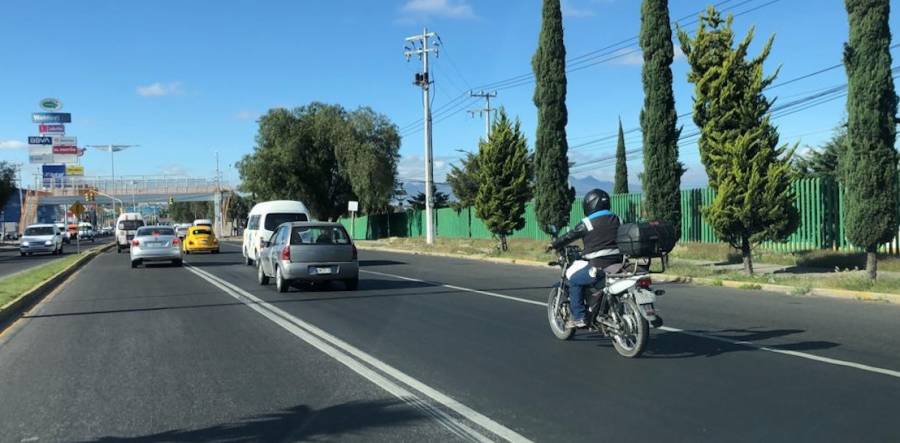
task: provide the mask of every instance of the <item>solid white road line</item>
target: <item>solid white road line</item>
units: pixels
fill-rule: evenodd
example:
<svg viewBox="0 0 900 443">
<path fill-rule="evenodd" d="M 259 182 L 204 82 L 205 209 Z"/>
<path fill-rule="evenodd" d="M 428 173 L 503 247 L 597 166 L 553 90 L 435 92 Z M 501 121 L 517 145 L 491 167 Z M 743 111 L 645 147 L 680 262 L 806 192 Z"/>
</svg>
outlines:
<svg viewBox="0 0 900 443">
<path fill-rule="evenodd" d="M 458 418 L 447 413 L 444 409 L 438 408 L 388 378 L 389 377 L 419 392 L 433 401 L 504 440 L 515 442 L 529 442 L 527 438 L 402 372 L 322 330 L 272 305 L 227 281 L 186 263 L 187 269 L 217 287 L 283 328 L 398 398 L 424 411 L 433 417 L 441 424 L 462 438 L 478 441 L 492 441 L 487 437 Z"/>
<path fill-rule="evenodd" d="M 900 378 L 900 371 L 871 366 L 859 363 L 825 357 L 797 351 L 785 350 L 758 345 L 752 342 L 735 340 L 703 333 L 670 327 L 662 326 L 660 330 L 677 333 L 748 347 L 759 350 L 811 360 L 834 365 L 852 368 L 869 372 Z M 512 301 L 546 307 L 546 303 L 528 299 L 462 287 L 407 277 L 399 275 L 366 270 L 361 270 L 361 272 L 404 280 L 431 284 L 442 287 L 499 298 Z"/>
</svg>

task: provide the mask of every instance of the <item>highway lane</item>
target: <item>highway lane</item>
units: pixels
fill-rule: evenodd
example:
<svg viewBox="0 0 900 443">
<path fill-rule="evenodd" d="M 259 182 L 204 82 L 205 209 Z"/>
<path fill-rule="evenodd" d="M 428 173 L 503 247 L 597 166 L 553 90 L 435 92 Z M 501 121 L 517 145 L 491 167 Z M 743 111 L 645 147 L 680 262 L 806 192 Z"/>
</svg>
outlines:
<svg viewBox="0 0 900 443">
<path fill-rule="evenodd" d="M 38 254 L 22 257 L 17 249 L 5 248 L 0 251 L 0 278 L 37 266 L 73 253 L 76 251 L 76 243 L 64 244 L 64 254 L 60 256 L 49 254 Z M 86 242 L 81 244 L 81 248 L 87 248 L 106 243 L 111 242 L 113 237 L 98 237 L 94 243 Z"/>
<path fill-rule="evenodd" d="M 550 336 L 543 307 L 449 288 L 436 283 L 488 291 L 542 303 L 555 276 L 552 270 L 434 257 L 362 251 L 363 280 L 359 292 L 349 293 L 336 288 L 280 294 L 255 284 L 253 268 L 232 265 L 240 256 L 191 256 L 191 263 L 368 352 L 534 440 L 585 439 L 585 433 L 600 432 L 604 441 L 674 439 L 678 441 L 847 440 L 865 436 L 873 441 L 897 441 L 900 433 L 891 426 L 894 406 L 900 398 L 900 378 L 678 333 L 654 331 L 649 350 L 641 360 L 627 360 L 617 356 L 606 339 L 583 333 L 571 342 L 561 342 Z M 668 325 L 721 337 L 896 371 L 900 369 L 900 344 L 894 333 L 900 316 L 898 306 L 684 285 L 664 285 L 669 292 L 659 303 Z M 635 437 L 635 429 L 650 429 L 652 434 Z M 404 280 L 370 272 L 385 273 L 424 281 Z"/>
<path fill-rule="evenodd" d="M 678 441 L 897 441 L 899 434 L 892 424 L 900 394 L 899 377 L 673 332 L 655 331 L 644 358 L 630 361 L 617 356 L 607 340 L 588 333 L 563 343 L 550 335 L 542 305 L 555 273 L 551 270 L 444 258 L 361 251 L 362 279 L 359 291 L 349 292 L 338 286 L 280 293 L 255 283 L 255 268 L 242 266 L 239 248 L 225 243 L 222 255 L 187 255 L 188 268 L 155 267 L 130 271 L 126 257 L 108 252 L 92 262 L 63 289 L 0 338 L 0 441 L 97 440 L 142 437 L 146 440 L 256 440 L 345 439 L 409 441 L 459 439 L 458 422 L 494 439 L 499 439 L 466 416 L 455 415 L 424 391 L 439 392 L 514 433 L 533 440 L 650 441 L 662 439 Z M 682 285 L 660 285 L 670 292 L 659 301 L 668 326 L 880 368 L 900 370 L 896 326 L 900 311 L 896 306 Z M 405 387 L 428 407 L 411 407 L 389 392 L 391 381 Z M 372 360 L 352 368 L 351 348 L 364 351 Z M 449 413 L 456 422 L 436 419 L 435 409 Z M 308 337 L 316 327 L 333 338 Z M 400 374 L 391 376 L 377 365 L 385 363 Z M 375 371 L 390 382 L 378 379 L 365 371 Z"/>
<path fill-rule="evenodd" d="M 377 441 L 445 441 L 459 438 L 421 408 L 400 400 L 249 309 L 185 269 L 161 266 L 131 270 L 127 256 L 108 251 L 87 265 L 68 284 L 0 336 L 0 441 L 285 441 L 304 440 Z"/>
</svg>

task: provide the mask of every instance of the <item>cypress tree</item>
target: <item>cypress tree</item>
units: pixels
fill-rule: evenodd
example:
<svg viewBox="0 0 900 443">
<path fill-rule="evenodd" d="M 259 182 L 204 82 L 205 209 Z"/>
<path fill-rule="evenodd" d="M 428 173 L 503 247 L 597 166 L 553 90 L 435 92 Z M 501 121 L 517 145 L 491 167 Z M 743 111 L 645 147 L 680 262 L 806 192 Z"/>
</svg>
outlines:
<svg viewBox="0 0 900 443">
<path fill-rule="evenodd" d="M 644 105 L 640 115 L 640 120 L 643 136 L 643 153 L 644 169 L 642 175 L 645 208 L 647 217 L 652 220 L 663 220 L 672 223 L 680 235 L 681 214 L 680 195 L 680 182 L 684 169 L 678 158 L 678 141 L 681 129 L 676 127 L 677 120 L 672 83 L 674 78 L 670 67 L 674 56 L 668 6 L 668 0 L 643 0 L 641 10 L 640 46 L 643 53 L 642 77 L 644 93 Z"/>
<path fill-rule="evenodd" d="M 548 226 L 553 225 L 560 228 L 568 224 L 574 191 L 568 184 L 569 166 L 567 154 L 566 126 L 567 122 L 565 58 L 566 53 L 563 38 L 562 17 L 559 0 L 544 0 L 542 8 L 542 25 L 537 49 L 531 61 L 536 81 L 533 100 L 538 112 L 534 162 L 535 178 L 535 187 L 534 191 L 536 216 L 541 229 L 545 232 L 549 232 Z"/>
<path fill-rule="evenodd" d="M 476 215 L 483 220 L 486 226 L 499 241 L 499 250 L 508 251 L 507 237 L 515 231 L 525 226 L 525 206 L 530 197 L 530 168 L 528 162 L 528 153 L 525 138 L 521 131 L 518 119 L 514 123 L 509 120 L 505 111 L 501 108 L 498 119 L 493 123 L 491 132 L 487 141 L 481 140 L 478 158 L 479 189 L 475 200 Z"/>
<path fill-rule="evenodd" d="M 849 40 L 844 49 L 844 60 L 849 84 L 847 104 L 849 146 L 846 163 L 843 168 L 846 188 L 846 235 L 851 242 L 864 248 L 867 253 L 867 274 L 874 280 L 877 275 L 876 251 L 879 243 L 889 241 L 897 232 L 897 154 L 895 150 L 897 99 L 891 73 L 892 58 L 890 52 L 891 36 L 888 22 L 890 7 L 888 0 L 846 0 L 845 4 L 849 18 Z"/>
<path fill-rule="evenodd" d="M 797 228 L 799 219 L 791 186 L 793 172 L 790 159 L 793 152 L 780 145 L 777 129 L 769 122 L 771 102 L 761 93 L 775 78 L 775 74 L 763 77 L 763 63 L 769 54 L 774 39 L 769 39 L 757 57 L 747 61 L 747 50 L 753 38 L 753 30 L 733 49 L 732 16 L 723 21 L 715 8 L 711 7 L 701 17 L 700 26 L 694 39 L 679 29 L 679 38 L 692 69 L 687 80 L 695 84 L 694 119 L 701 131 L 700 152 L 711 186 L 716 192 L 715 199 L 703 214 L 718 236 L 742 252 L 745 273 L 752 274 L 752 246 L 763 241 L 782 241 Z"/>
<path fill-rule="evenodd" d="M 621 120 L 621 117 L 619 120 L 618 133 L 618 138 L 616 154 L 615 178 L 614 183 L 613 194 L 628 194 L 628 178 L 625 147 L 624 136 Z"/>
</svg>

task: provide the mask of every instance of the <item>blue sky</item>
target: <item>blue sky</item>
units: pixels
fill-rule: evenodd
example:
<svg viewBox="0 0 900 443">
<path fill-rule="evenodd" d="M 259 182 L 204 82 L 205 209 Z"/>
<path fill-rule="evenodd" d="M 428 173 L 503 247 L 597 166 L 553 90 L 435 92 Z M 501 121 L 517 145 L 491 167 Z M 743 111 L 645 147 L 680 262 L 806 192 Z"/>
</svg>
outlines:
<svg viewBox="0 0 900 443">
<path fill-rule="evenodd" d="M 401 129 L 421 118 L 421 91 L 410 83 L 421 63 L 403 59 L 404 38 L 428 27 L 440 34 L 444 49 L 432 65 L 435 81 L 434 108 L 460 111 L 436 114 L 434 132 L 436 177 L 441 180 L 460 150 L 475 150 L 484 122 L 462 111 L 481 105 L 453 99 L 473 87 L 529 73 L 540 24 L 540 0 L 502 0 L 158 1 L 153 2 L 44 0 L 2 2 L 0 14 L 0 59 L 5 61 L 0 80 L 0 160 L 27 162 L 26 136 L 38 134 L 29 117 L 42 97 L 59 97 L 74 117 L 66 132 L 78 137 L 79 144 L 136 143 L 142 146 L 117 154 L 116 174 L 184 174 L 211 177 L 217 150 L 227 179 L 237 182 L 237 171 L 229 166 L 253 149 L 257 117 L 271 107 L 296 106 L 316 100 L 352 107 L 367 105 L 391 118 Z M 739 37 L 756 25 L 755 50 L 771 34 L 777 35 L 767 71 L 782 67 L 779 79 L 788 80 L 840 62 L 848 24 L 841 0 L 729 0 L 720 6 L 726 11 L 744 14 L 734 20 Z M 568 100 L 570 145 L 574 146 L 613 134 L 620 115 L 626 129 L 637 127 L 642 100 L 640 55 L 632 51 L 637 43 L 618 45 L 611 57 L 569 75 Z M 638 35 L 640 2 L 636 0 L 565 0 L 565 37 L 569 57 L 576 57 Z M 784 141 L 815 145 L 825 140 L 844 115 L 844 101 L 840 99 L 776 120 Z M 531 100 L 532 83 L 500 90 L 494 102 L 521 119 L 529 144 L 533 143 L 536 112 Z M 842 67 L 771 91 L 783 103 L 847 81 Z M 402 146 L 401 179 L 423 179 L 421 132 L 406 131 Z M 692 86 L 686 80 L 687 63 L 680 57 L 673 66 L 678 113 L 690 111 Z M 681 144 L 681 156 L 688 169 L 683 181 L 685 186 L 702 185 L 706 180 L 693 142 Z M 614 153 L 614 138 L 571 150 L 569 158 L 579 163 Z M 83 159 L 87 175 L 109 175 L 109 154 L 90 150 Z M 692 15 L 710 2 L 671 0 L 672 19 Z M 613 177 L 612 163 L 582 172 L 605 180 Z M 637 155 L 629 164 L 631 180 L 636 182 L 642 161 Z M 626 137 L 628 149 L 640 147 L 639 132 Z M 897 29 L 896 5 L 892 2 L 891 28 Z M 688 118 L 683 120 L 685 134 L 695 130 Z"/>
</svg>

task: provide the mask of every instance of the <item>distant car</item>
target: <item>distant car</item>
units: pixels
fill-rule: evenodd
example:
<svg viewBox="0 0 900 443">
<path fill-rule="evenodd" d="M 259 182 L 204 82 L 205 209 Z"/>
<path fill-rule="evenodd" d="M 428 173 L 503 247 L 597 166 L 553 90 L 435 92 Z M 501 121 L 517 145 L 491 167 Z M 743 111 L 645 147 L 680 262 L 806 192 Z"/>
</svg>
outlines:
<svg viewBox="0 0 900 443">
<path fill-rule="evenodd" d="M 54 224 L 58 232 L 62 239 L 63 243 L 70 243 L 70 235 L 67 229 L 65 224 L 61 223 L 56 223 Z"/>
<path fill-rule="evenodd" d="M 27 227 L 21 239 L 19 248 L 21 257 L 35 253 L 49 253 L 59 255 L 63 253 L 63 236 L 57 225 L 51 224 L 35 224 Z"/>
<path fill-rule="evenodd" d="M 184 239 L 187 235 L 188 229 L 189 229 L 191 225 L 189 224 L 179 224 L 175 225 L 176 234 L 180 239 Z"/>
<path fill-rule="evenodd" d="M 123 213 L 118 217 L 115 232 L 117 249 L 117 253 L 121 253 L 123 249 L 130 247 L 131 241 L 136 234 L 137 229 L 146 225 L 140 213 Z"/>
<path fill-rule="evenodd" d="M 287 292 L 291 285 L 304 282 L 317 282 L 342 281 L 348 290 L 358 289 L 359 273 L 357 250 L 342 224 L 327 222 L 288 222 L 278 226 L 259 254 L 257 262 L 258 282 L 262 285 L 268 284 L 270 278 L 274 278 L 278 292 Z"/>
<path fill-rule="evenodd" d="M 173 228 L 168 226 L 147 226 L 138 228 L 134 238 L 131 241 L 130 253 L 131 267 L 135 268 L 146 262 L 157 261 L 168 261 L 177 266 L 182 266 L 182 258 L 181 241 L 177 237 Z"/>
<path fill-rule="evenodd" d="M 78 225 L 78 238 L 82 241 L 90 241 L 92 244 L 95 240 L 95 233 L 91 224 L 87 222 L 80 222 Z"/>
<path fill-rule="evenodd" d="M 188 230 L 187 235 L 183 242 L 183 249 L 186 254 L 201 252 L 208 252 L 216 254 L 220 252 L 220 248 L 218 240 L 210 227 L 204 226 L 191 226 Z"/>
<path fill-rule="evenodd" d="M 211 228 L 213 227 L 213 223 L 212 220 L 208 219 L 198 219 L 194 220 L 192 225 L 195 226 L 205 226 Z"/>
</svg>

